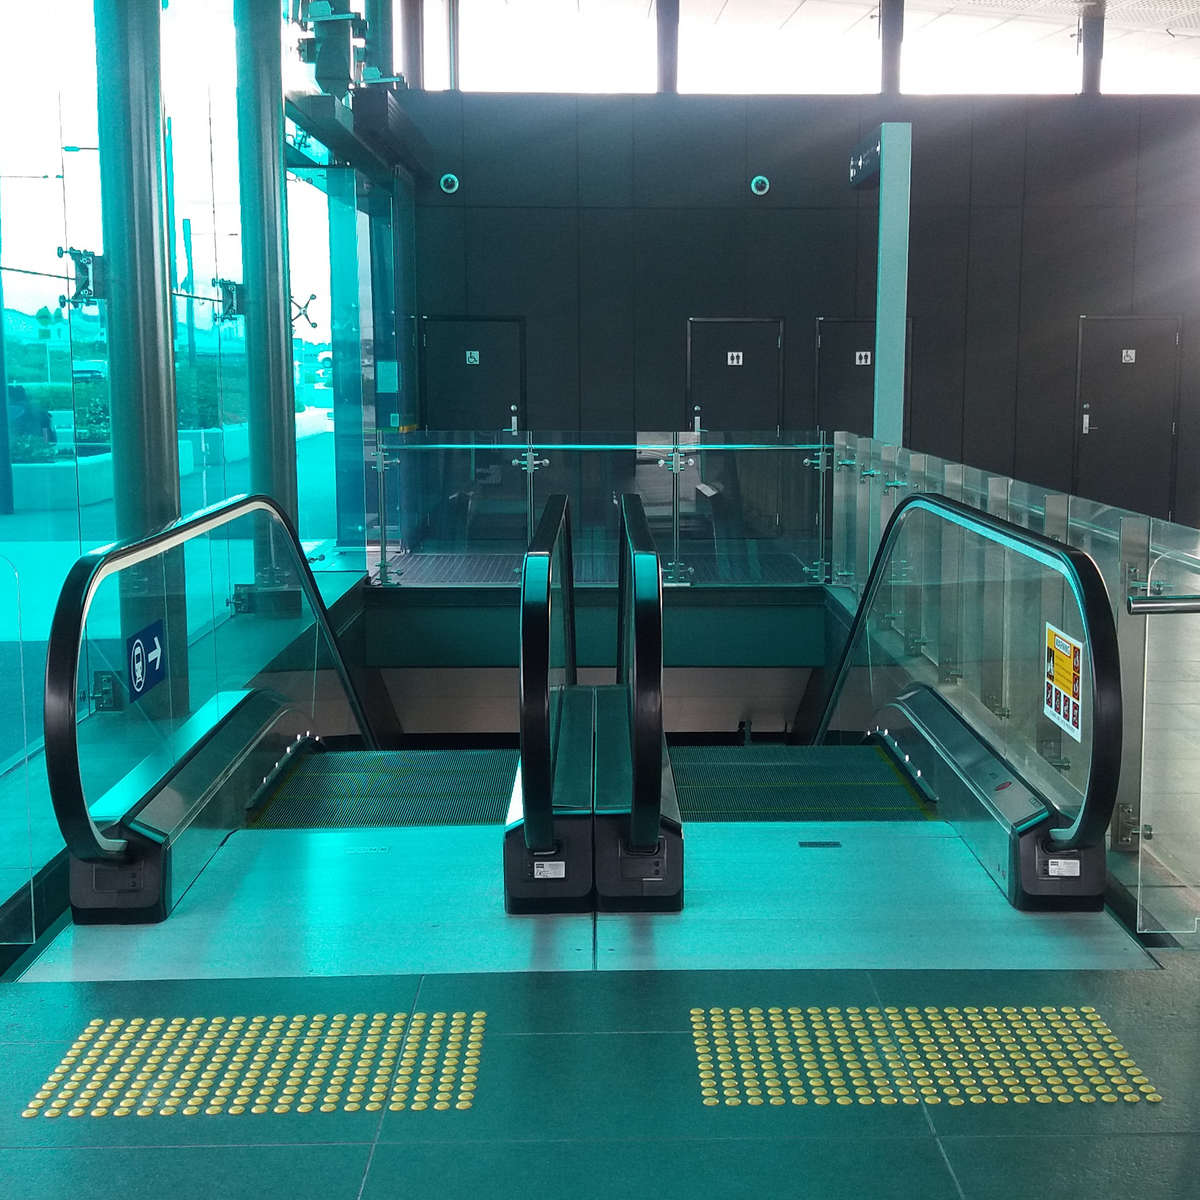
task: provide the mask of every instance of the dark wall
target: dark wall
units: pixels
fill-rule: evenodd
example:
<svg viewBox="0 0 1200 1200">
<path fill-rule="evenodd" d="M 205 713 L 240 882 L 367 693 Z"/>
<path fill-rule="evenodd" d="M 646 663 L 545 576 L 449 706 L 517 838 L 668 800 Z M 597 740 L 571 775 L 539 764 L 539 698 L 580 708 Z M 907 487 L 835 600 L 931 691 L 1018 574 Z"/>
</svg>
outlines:
<svg viewBox="0 0 1200 1200">
<path fill-rule="evenodd" d="M 420 310 L 426 314 L 526 315 L 530 425 L 535 428 L 615 430 L 675 428 L 683 406 L 685 321 L 688 316 L 783 316 L 787 321 L 785 422 L 795 430 L 814 424 L 814 318 L 872 315 L 874 302 L 875 198 L 846 186 L 848 151 L 882 119 L 914 123 L 909 308 L 913 331 L 911 441 L 915 448 L 1065 489 L 1070 485 L 1078 315 L 1179 314 L 1185 317 L 1179 520 L 1200 521 L 1200 100 L 1189 98 L 920 98 L 596 97 L 411 93 L 404 102 L 435 148 L 435 176 L 418 187 L 417 231 Z M 460 175 L 461 189 L 448 197 L 435 184 L 444 170 Z M 760 172 L 772 181 L 767 197 L 752 197 L 747 181 Z"/>
</svg>

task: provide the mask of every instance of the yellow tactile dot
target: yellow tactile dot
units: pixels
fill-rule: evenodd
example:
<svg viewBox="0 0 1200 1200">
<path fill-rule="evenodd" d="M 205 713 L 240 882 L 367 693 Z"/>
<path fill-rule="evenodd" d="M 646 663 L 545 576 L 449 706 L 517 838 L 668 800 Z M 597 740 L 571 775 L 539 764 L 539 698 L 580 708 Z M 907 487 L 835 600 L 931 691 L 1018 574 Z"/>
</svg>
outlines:
<svg viewBox="0 0 1200 1200">
<path fill-rule="evenodd" d="M 824 1008 L 809 1006 L 689 1009 L 702 1102 L 718 1103 L 718 1076 L 724 1098 L 755 1106 L 785 1104 L 783 1083 L 797 1104 L 806 1084 L 816 1104 L 940 1104 L 1074 1103 L 1162 1101 L 1152 1084 L 1094 1010 L 1064 1006 L 907 1006 Z"/>
<path fill-rule="evenodd" d="M 413 1070 L 419 1061 L 418 1109 L 470 1108 L 477 1085 L 486 1014 L 479 1010 L 469 1022 L 465 1013 L 395 1014 L 275 1015 L 116 1019 L 91 1021 L 21 1111 L 23 1115 L 72 1116 L 228 1115 L 325 1111 L 378 1111 L 389 1098 L 389 1079 L 398 1076 L 390 1101 L 404 1107 Z M 464 1062 L 463 1036 L 470 1037 Z M 407 1066 L 396 1066 L 400 1051 Z"/>
</svg>

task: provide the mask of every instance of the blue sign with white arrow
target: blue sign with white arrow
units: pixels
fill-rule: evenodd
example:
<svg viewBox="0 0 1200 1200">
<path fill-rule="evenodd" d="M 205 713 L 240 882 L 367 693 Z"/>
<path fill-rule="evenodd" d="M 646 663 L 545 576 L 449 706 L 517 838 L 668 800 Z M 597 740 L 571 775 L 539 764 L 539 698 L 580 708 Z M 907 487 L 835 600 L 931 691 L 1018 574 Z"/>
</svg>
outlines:
<svg viewBox="0 0 1200 1200">
<path fill-rule="evenodd" d="M 133 700 L 139 699 L 148 691 L 166 679 L 167 669 L 164 626 L 160 619 L 127 639 L 127 658 L 130 695 Z"/>
</svg>

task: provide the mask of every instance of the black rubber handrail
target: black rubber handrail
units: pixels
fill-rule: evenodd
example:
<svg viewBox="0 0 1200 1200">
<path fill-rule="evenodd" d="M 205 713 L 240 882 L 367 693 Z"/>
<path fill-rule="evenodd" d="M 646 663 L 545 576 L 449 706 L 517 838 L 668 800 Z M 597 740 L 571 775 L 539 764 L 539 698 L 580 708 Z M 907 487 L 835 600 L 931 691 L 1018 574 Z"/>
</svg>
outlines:
<svg viewBox="0 0 1200 1200">
<path fill-rule="evenodd" d="M 1116 801 L 1122 754 L 1122 705 L 1119 655 L 1115 623 L 1108 593 L 1099 569 L 1087 553 L 935 493 L 908 496 L 895 508 L 881 539 L 836 672 L 823 715 L 812 742 L 820 744 L 828 730 L 895 543 L 906 521 L 914 512 L 925 511 L 1045 565 L 1057 564 L 1075 594 L 1084 622 L 1083 639 L 1090 661 L 1093 700 L 1091 760 L 1086 794 L 1073 820 L 1063 827 L 1051 828 L 1048 836 L 1055 849 L 1066 850 L 1102 845 Z"/>
<path fill-rule="evenodd" d="M 525 847 L 538 854 L 554 849 L 553 796 L 557 734 L 551 692 L 553 622 L 559 617 L 552 603 L 556 554 L 561 550 L 561 579 L 565 645 L 565 686 L 577 685 L 573 559 L 569 500 L 565 494 L 550 495 L 524 559 L 522 571 L 520 630 L 520 755 Z"/>
<path fill-rule="evenodd" d="M 652 851 L 659 845 L 663 762 L 662 661 L 662 582 L 660 562 L 640 496 L 627 493 L 621 497 L 621 530 L 618 573 L 617 683 L 625 683 L 628 697 L 633 790 L 630 817 L 629 844 L 633 850 Z"/>
<path fill-rule="evenodd" d="M 266 512 L 282 529 L 295 558 L 302 588 L 333 655 L 333 664 L 368 748 L 379 746 L 347 668 L 315 580 L 290 519 L 275 501 L 266 495 L 238 495 L 182 518 L 145 537 L 109 544 L 81 556 L 68 572 L 57 602 L 48 636 L 44 692 L 44 742 L 46 767 L 52 803 L 67 849 L 76 859 L 98 863 L 124 861 L 131 851 L 127 840 L 104 835 L 91 816 L 82 783 L 77 735 L 77 671 L 89 607 L 100 584 L 107 578 L 256 511 Z"/>
</svg>

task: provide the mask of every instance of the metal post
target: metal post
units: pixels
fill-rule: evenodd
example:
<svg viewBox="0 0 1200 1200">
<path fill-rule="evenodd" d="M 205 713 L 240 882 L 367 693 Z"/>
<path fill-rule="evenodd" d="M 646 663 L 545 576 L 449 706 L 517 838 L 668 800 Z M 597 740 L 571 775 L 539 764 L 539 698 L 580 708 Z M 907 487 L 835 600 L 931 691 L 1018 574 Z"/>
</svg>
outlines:
<svg viewBox="0 0 1200 1200">
<path fill-rule="evenodd" d="M 678 46 L 679 24 L 679 0 L 659 0 L 656 7 L 657 23 L 658 92 L 663 93 L 678 93 Z"/>
<path fill-rule="evenodd" d="M 1121 667 L 1123 725 L 1122 738 L 1122 767 L 1119 779 L 1116 808 L 1110 833 L 1110 846 L 1114 850 L 1132 854 L 1139 849 L 1142 824 L 1142 777 L 1144 746 L 1145 692 L 1148 631 L 1146 617 L 1129 615 L 1124 597 L 1148 594 L 1150 583 L 1150 518 L 1130 516 L 1121 518 L 1119 526 L 1119 553 L 1124 594 L 1115 596 L 1117 635 Z"/>
<path fill-rule="evenodd" d="M 378 581 L 381 586 L 386 586 L 390 581 L 388 575 L 388 556 L 389 552 L 387 526 L 387 472 L 388 462 L 384 440 L 383 430 L 377 430 L 376 435 L 375 468 L 377 476 L 377 491 L 379 515 L 379 560 Z"/>
<path fill-rule="evenodd" d="M 366 65 L 376 67 L 382 77 L 394 76 L 394 43 L 393 0 L 366 0 L 365 15 L 367 23 L 366 44 Z"/>
<path fill-rule="evenodd" d="M 424 0 L 400 0 L 401 6 L 403 73 L 409 89 L 424 89 L 423 59 L 424 33 L 423 16 Z"/>
<path fill-rule="evenodd" d="M 907 123 L 883 123 L 880 128 L 879 153 L 879 211 L 877 267 L 874 416 L 874 438 L 898 446 L 903 443 L 905 394 L 912 126 Z"/>
<path fill-rule="evenodd" d="M 460 23 L 459 0 L 447 0 L 446 13 L 448 48 L 448 86 L 450 90 L 458 90 L 460 86 L 459 53 L 460 43 Z"/>
<path fill-rule="evenodd" d="M 881 41 L 881 90 L 885 96 L 893 97 L 900 95 L 900 78 L 904 15 L 904 0 L 881 0 L 879 11 L 879 34 Z"/>
<path fill-rule="evenodd" d="M 161 0 L 95 0 L 99 157 L 106 284 L 99 308 L 106 313 L 115 522 L 117 539 L 141 538 L 180 517 L 177 414 L 168 261 L 167 209 L 164 191 L 165 147 L 161 100 Z M 163 620 L 169 687 L 153 690 L 137 702 L 144 717 L 160 719 L 188 712 L 186 585 L 182 550 L 176 550 L 122 573 L 119 586 L 122 638 L 129 638 Z"/>
<path fill-rule="evenodd" d="M 280 9 L 276 0 L 234 0 L 237 72 L 237 107 L 245 324 L 250 399 L 249 418 L 251 489 L 272 496 L 295 522 L 298 510 L 294 401 L 288 271 L 286 248 L 282 70 L 280 44 Z"/>
<path fill-rule="evenodd" d="M 95 0 L 102 223 L 107 282 L 109 372 L 116 528 L 117 538 L 141 537 L 180 516 L 176 399 L 168 276 L 163 131 L 160 86 L 160 36 L 161 0 L 128 0 L 120 4 Z"/>
<path fill-rule="evenodd" d="M 1081 17 L 1079 29 L 1079 42 L 1082 60 L 1081 92 L 1085 95 L 1096 95 L 1100 94 L 1105 23 L 1105 0 L 1090 0 Z"/>
</svg>

